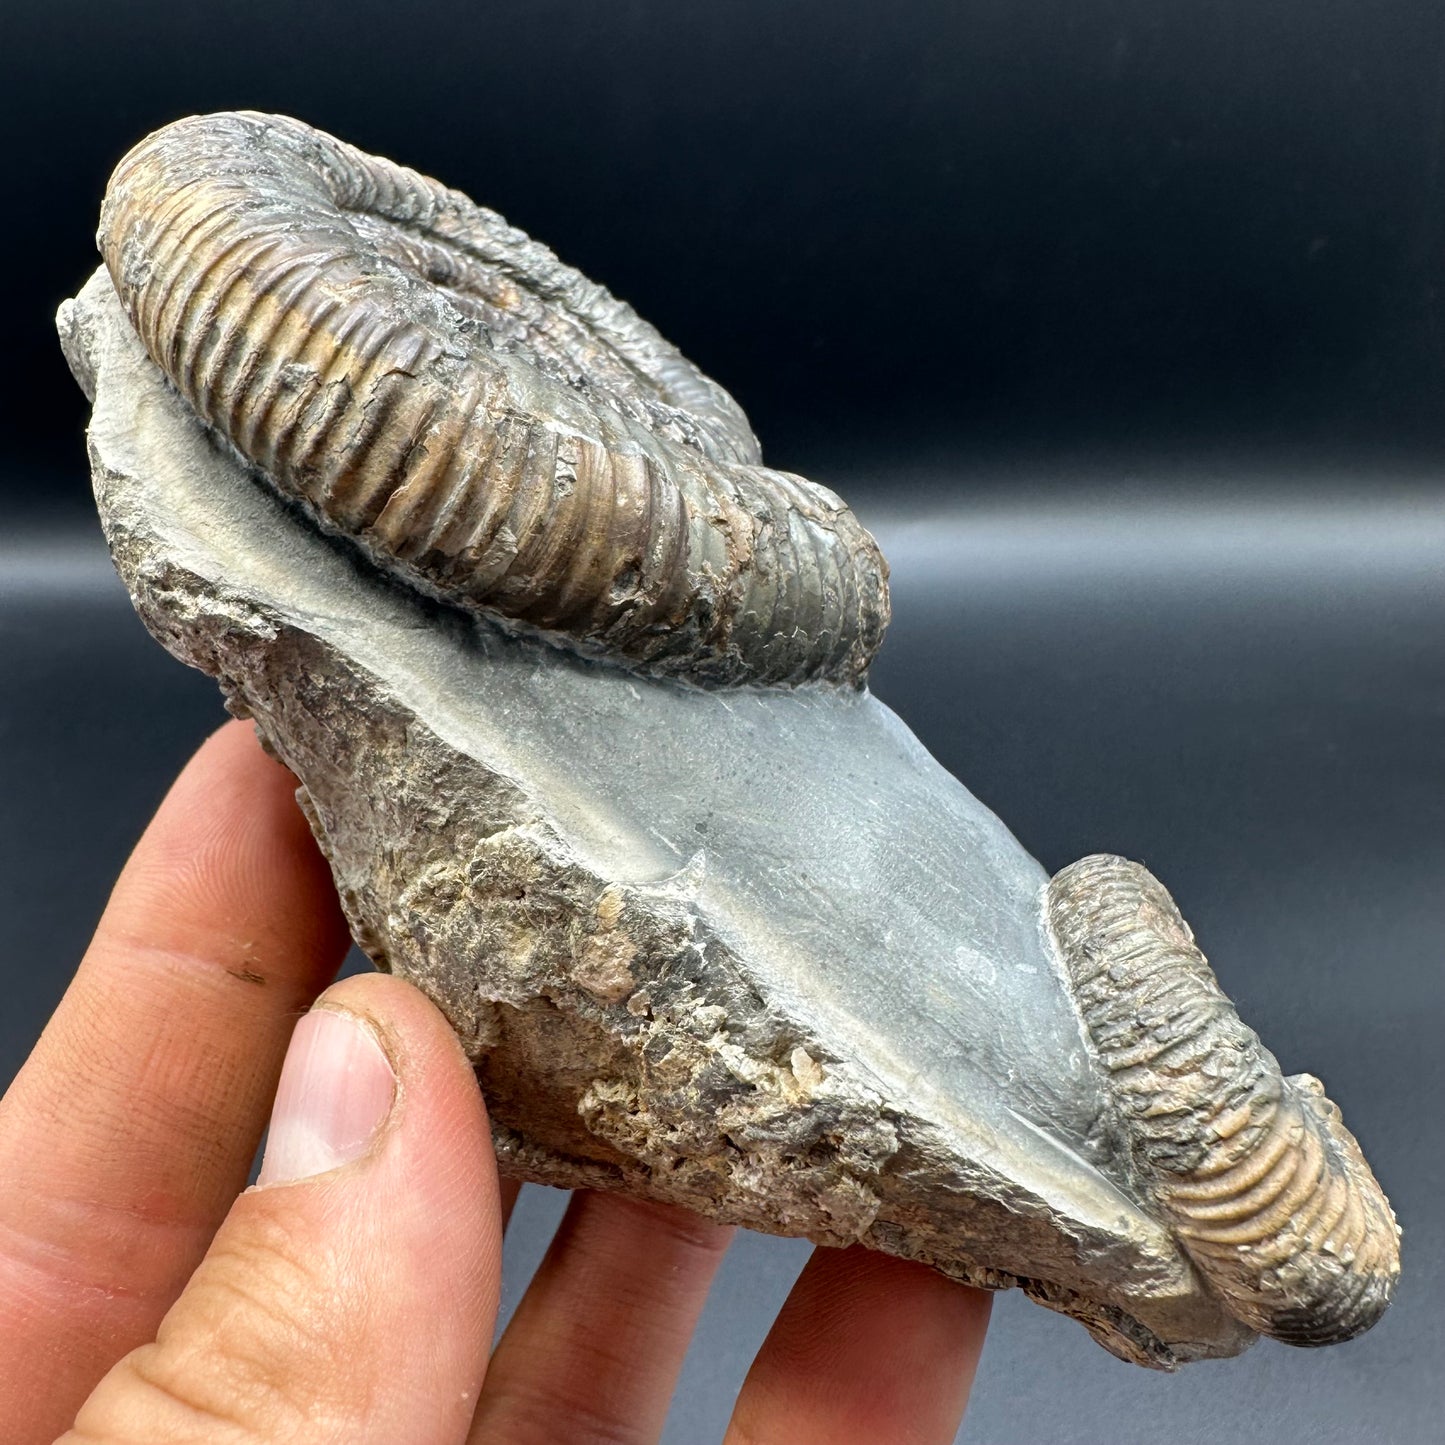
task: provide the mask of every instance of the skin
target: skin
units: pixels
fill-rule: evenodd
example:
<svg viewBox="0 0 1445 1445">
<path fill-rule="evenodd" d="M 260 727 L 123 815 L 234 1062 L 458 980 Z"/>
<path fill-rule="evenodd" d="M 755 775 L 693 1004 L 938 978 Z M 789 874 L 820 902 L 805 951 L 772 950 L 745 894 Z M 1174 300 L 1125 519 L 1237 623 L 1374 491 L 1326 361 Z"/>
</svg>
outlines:
<svg viewBox="0 0 1445 1445">
<path fill-rule="evenodd" d="M 182 773 L 128 862 L 71 987 L 0 1107 L 0 1414 L 12 1445 L 169 1445 L 178 1442 L 416 1445 L 646 1442 L 659 1438 L 684 1352 L 730 1232 L 675 1208 L 579 1192 L 502 1340 L 492 1349 L 504 1227 L 517 1187 L 498 1178 L 476 1081 L 442 1015 L 412 986 L 379 974 L 329 986 L 348 944 L 328 872 L 294 803 L 295 778 L 263 754 L 248 726 L 230 723 L 210 739 Z M 989 1297 L 906 1262 L 855 1249 L 814 1253 L 743 1382 L 725 1445 L 951 1442 L 961 1419 L 987 1324 Z M 318 1001 L 371 1029 L 398 1080 L 390 1112 L 353 1162 L 301 1180 L 244 1189 L 295 1022 Z"/>
</svg>

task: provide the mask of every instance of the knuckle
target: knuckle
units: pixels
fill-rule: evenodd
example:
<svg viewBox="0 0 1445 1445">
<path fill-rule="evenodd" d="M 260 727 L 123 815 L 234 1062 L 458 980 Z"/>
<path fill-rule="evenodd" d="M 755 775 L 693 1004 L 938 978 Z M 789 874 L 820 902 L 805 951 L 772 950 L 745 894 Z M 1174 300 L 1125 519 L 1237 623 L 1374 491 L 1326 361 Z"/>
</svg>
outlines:
<svg viewBox="0 0 1445 1445">
<path fill-rule="evenodd" d="M 779 1445 L 778 1437 L 758 1432 L 748 1420 L 740 1420 L 735 1414 L 724 1438 L 723 1445 Z"/>
<path fill-rule="evenodd" d="M 160 1327 L 155 1343 L 128 1354 L 107 1376 L 77 1419 L 78 1439 L 114 1445 L 168 1445 L 179 1441 L 240 1445 L 346 1438 L 346 1421 L 364 1420 L 375 1385 L 361 1370 L 352 1322 L 358 1313 L 340 1302 L 325 1261 L 312 1261 L 281 1224 L 265 1223 L 240 1233 L 223 1232 Z"/>
<path fill-rule="evenodd" d="M 676 1256 L 711 1260 L 725 1254 L 734 1233 L 730 1228 L 715 1223 L 681 1206 L 626 1198 L 608 1197 L 606 1206 L 629 1216 L 629 1223 L 648 1240 L 650 1249 L 663 1249 Z"/>
<path fill-rule="evenodd" d="M 235 1380 L 260 1396 L 300 1413 L 332 1382 L 345 1382 L 345 1393 L 332 1384 L 333 1403 L 338 1403 L 356 1385 L 357 1330 L 366 1313 L 347 1288 L 348 1271 L 328 1253 L 321 1253 L 295 1239 L 282 1223 L 271 1222 L 238 1236 L 221 1235 L 188 1289 L 199 1337 L 210 1339 L 213 1352 L 228 1358 Z M 167 1342 L 164 1328 L 159 1342 Z"/>
<path fill-rule="evenodd" d="M 181 1442 L 213 1441 L 215 1445 L 258 1445 L 258 1424 L 233 1402 L 218 1400 L 214 1382 L 198 1371 L 177 1371 L 154 1343 L 133 1351 L 114 1366 L 83 1406 L 63 1445 L 177 1445 Z"/>
<path fill-rule="evenodd" d="M 519 1386 L 484 1396 L 482 1410 L 478 1412 L 476 1438 L 483 1445 L 553 1445 L 563 1440 L 569 1445 L 644 1445 L 656 1436 L 650 1427 L 623 1419 L 581 1393 L 561 1395 L 554 1391 Z"/>
</svg>

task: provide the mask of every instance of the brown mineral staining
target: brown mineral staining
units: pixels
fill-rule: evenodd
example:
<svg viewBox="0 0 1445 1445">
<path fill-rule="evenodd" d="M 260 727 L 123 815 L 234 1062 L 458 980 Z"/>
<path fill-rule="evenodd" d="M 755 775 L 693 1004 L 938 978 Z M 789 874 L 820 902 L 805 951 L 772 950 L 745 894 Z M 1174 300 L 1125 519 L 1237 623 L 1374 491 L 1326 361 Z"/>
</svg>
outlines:
<svg viewBox="0 0 1445 1445">
<path fill-rule="evenodd" d="M 636 982 L 630 967 L 636 952 L 636 946 L 626 937 L 616 934 L 596 934 L 585 939 L 580 949 L 573 975 L 577 983 L 601 1002 L 616 1003 L 626 997 L 635 987 Z"/>
<path fill-rule="evenodd" d="M 790 1067 L 792 1074 L 798 1085 L 805 1094 L 810 1094 L 824 1082 L 825 1072 L 822 1067 L 808 1052 L 805 1048 L 798 1046 L 793 1049 L 790 1058 Z"/>
<path fill-rule="evenodd" d="M 1321 1345 L 1349 1339 L 1372 1326 L 1388 1305 L 1399 1271 L 1399 1232 L 1387 1201 L 1320 1083 L 1308 1075 L 1283 1078 L 1275 1059 L 1236 1015 L 1165 888 L 1138 864 L 1105 854 L 1079 860 L 1052 879 L 1048 899 L 1050 924 L 1071 978 L 1086 1027 L 1111 1077 L 1114 1095 L 1130 1136 L 1134 1163 L 1196 1265 L 1238 1319 L 1259 1332 L 1296 1345 Z"/>
<path fill-rule="evenodd" d="M 230 113 L 184 119 L 148 137 L 117 166 L 103 205 L 99 240 L 114 284 L 147 350 L 202 420 L 327 529 L 351 537 L 378 563 L 427 593 L 635 669 L 709 685 L 861 682 L 889 619 L 885 565 L 875 543 L 835 495 L 800 478 L 760 467 L 757 444 L 738 406 L 629 309 L 491 212 L 433 181 L 284 117 Z"/>
<path fill-rule="evenodd" d="M 622 889 L 610 884 L 600 894 L 593 910 L 594 931 L 585 935 L 577 946 L 572 975 L 577 984 L 599 1002 L 606 1004 L 618 1003 L 634 991 L 637 983 L 631 967 L 637 951 L 636 943 L 618 926 L 623 916 L 625 901 Z"/>
<path fill-rule="evenodd" d="M 608 886 L 600 895 L 595 910 L 598 927 L 604 930 L 615 928 L 621 917 L 624 906 L 624 897 L 622 891 L 614 886 Z"/>
</svg>

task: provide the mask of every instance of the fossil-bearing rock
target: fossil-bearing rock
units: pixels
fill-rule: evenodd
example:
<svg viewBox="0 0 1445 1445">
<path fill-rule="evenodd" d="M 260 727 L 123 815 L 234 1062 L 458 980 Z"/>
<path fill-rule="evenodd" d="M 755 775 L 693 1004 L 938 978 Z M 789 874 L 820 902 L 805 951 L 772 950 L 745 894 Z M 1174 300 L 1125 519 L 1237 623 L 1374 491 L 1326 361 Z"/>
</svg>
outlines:
<svg viewBox="0 0 1445 1445">
<path fill-rule="evenodd" d="M 1116 1355 L 1156 1367 L 1239 1352 L 1260 1332 L 1303 1345 L 1349 1338 L 1379 1318 L 1398 1274 L 1398 1230 L 1355 1142 L 1314 1079 L 1288 1078 L 1232 1010 L 1162 885 L 1121 858 L 1086 858 L 1052 879 L 862 684 L 887 619 L 886 569 L 871 539 L 831 493 L 762 466 L 742 412 L 627 308 L 468 199 L 284 118 L 226 114 L 183 121 L 143 142 L 118 168 L 102 213 L 103 268 L 59 317 L 67 358 L 94 403 L 89 439 L 97 500 L 115 561 L 147 626 L 176 656 L 207 671 L 291 769 L 360 946 L 433 997 L 458 1030 L 486 1091 L 503 1168 L 526 1178 L 676 1200 L 717 1218 L 833 1244 L 860 1241 L 987 1287 L 1013 1286 L 1078 1319 Z"/>
</svg>

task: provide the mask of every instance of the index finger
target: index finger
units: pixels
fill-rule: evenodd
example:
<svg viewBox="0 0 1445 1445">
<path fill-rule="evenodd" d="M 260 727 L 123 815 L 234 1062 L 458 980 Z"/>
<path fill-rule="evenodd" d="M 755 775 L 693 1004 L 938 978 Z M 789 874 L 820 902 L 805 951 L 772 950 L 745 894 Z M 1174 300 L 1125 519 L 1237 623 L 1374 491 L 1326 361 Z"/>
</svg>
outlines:
<svg viewBox="0 0 1445 1445">
<path fill-rule="evenodd" d="M 815 1249 L 752 1365 L 737 1402 L 724 1445 L 870 1445 L 881 1440 L 914 1445 L 945 1445 L 954 1440 L 966 1407 L 988 1323 L 991 1294 L 950 1281 L 926 1266 L 854 1246 L 844 1249 Z"/>
<path fill-rule="evenodd" d="M 263 753 L 249 725 L 231 723 L 207 740 L 177 780 L 125 867 L 73 983 L 0 1107 L 0 1418 L 20 1423 L 19 1441 L 54 1439 L 96 1381 L 121 1354 L 152 1336 L 248 1176 L 293 1024 L 335 974 L 348 940 L 329 874 L 294 799 L 295 778 Z"/>
</svg>

